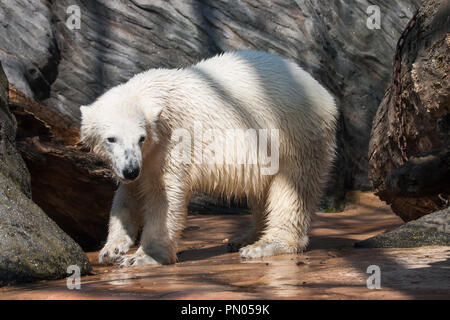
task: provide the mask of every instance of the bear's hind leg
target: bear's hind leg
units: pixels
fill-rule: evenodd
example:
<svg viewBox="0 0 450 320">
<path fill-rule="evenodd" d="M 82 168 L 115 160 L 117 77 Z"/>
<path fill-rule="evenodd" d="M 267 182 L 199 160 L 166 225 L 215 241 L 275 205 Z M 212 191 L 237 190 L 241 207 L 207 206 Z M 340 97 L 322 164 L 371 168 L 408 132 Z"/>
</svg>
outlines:
<svg viewBox="0 0 450 320">
<path fill-rule="evenodd" d="M 139 223 L 140 219 L 136 205 L 136 201 L 132 195 L 134 189 L 129 186 L 121 185 L 116 192 L 114 198 L 110 214 L 109 227 L 107 239 L 106 243 L 100 252 L 98 258 L 100 263 L 106 263 L 115 262 L 119 257 L 127 252 L 134 243 L 136 239 L 139 227 Z"/>
<path fill-rule="evenodd" d="M 309 226 L 311 207 L 308 197 L 311 195 L 300 187 L 301 179 L 291 174 L 278 173 L 271 183 L 267 197 L 266 210 L 266 227 L 263 232 L 261 238 L 256 242 L 240 249 L 240 255 L 244 258 L 255 258 L 288 253 L 295 253 L 302 252 L 306 247 L 308 243 L 308 239 L 307 234 Z M 312 194 L 312 198 L 317 197 Z"/>
</svg>

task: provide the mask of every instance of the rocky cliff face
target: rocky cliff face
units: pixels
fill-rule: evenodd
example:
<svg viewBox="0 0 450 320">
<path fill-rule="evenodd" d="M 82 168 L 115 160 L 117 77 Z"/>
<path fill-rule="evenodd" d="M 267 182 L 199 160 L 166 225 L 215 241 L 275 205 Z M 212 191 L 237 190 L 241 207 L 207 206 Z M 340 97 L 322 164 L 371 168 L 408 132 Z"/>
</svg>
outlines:
<svg viewBox="0 0 450 320">
<path fill-rule="evenodd" d="M 60 114 L 62 121 L 79 125 L 79 105 L 90 103 L 108 88 L 125 81 L 137 72 L 153 67 L 182 67 L 222 51 L 242 48 L 263 50 L 290 58 L 310 72 L 334 94 L 341 111 L 338 157 L 328 191 L 329 199 L 341 196 L 347 190 L 355 188 L 369 189 L 367 149 L 372 119 L 381 100 L 390 77 L 393 55 L 398 36 L 419 5 L 420 0 L 375 1 L 381 11 L 381 29 L 369 29 L 366 24 L 368 17 L 367 10 L 373 1 L 271 1 L 267 0 L 230 2 L 225 0 L 211 1 L 183 0 L 157 1 L 91 1 L 71 0 L 30 2 L 23 0 L 11 1 L 1 0 L 0 5 L 0 58 L 13 85 Z M 67 10 L 72 4 L 80 8 L 80 29 L 69 30 L 66 22 L 74 22 Z"/>
<path fill-rule="evenodd" d="M 71 265 L 77 265 L 83 274 L 90 270 L 88 259 L 79 246 L 66 234 L 30 199 L 31 193 L 30 177 L 27 169 L 15 146 L 16 122 L 8 107 L 8 82 L 0 63 L 0 285 L 32 281 L 42 279 L 55 279 L 67 276 L 67 267 Z"/>
</svg>

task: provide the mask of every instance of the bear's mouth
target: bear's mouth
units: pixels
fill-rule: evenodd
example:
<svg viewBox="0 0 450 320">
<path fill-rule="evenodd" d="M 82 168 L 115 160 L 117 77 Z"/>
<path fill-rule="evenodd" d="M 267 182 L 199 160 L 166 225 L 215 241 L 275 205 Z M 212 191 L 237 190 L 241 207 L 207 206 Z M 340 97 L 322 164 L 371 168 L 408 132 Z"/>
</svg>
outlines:
<svg viewBox="0 0 450 320">
<path fill-rule="evenodd" d="M 138 176 L 136 179 L 130 180 L 132 179 L 127 179 L 116 176 L 116 179 L 118 183 L 126 185 L 131 184 L 135 182 L 140 178 Z"/>
</svg>

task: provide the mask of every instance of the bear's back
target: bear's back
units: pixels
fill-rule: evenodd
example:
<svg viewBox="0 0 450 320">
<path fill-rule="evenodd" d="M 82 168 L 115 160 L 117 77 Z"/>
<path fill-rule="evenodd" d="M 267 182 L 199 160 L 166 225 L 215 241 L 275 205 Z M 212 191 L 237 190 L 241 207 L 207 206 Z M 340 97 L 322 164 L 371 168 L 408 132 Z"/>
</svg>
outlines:
<svg viewBox="0 0 450 320">
<path fill-rule="evenodd" d="M 337 109 L 333 98 L 324 87 L 319 84 L 312 76 L 292 61 L 264 52 L 256 51 L 232 51 L 202 61 L 196 65 L 187 69 L 199 77 L 223 99 L 231 103 L 240 110 L 257 117 L 258 113 L 269 119 L 263 125 L 270 125 L 273 120 L 273 125 L 280 125 L 286 121 L 303 121 L 313 115 L 317 115 L 328 120 L 337 117 Z"/>
</svg>

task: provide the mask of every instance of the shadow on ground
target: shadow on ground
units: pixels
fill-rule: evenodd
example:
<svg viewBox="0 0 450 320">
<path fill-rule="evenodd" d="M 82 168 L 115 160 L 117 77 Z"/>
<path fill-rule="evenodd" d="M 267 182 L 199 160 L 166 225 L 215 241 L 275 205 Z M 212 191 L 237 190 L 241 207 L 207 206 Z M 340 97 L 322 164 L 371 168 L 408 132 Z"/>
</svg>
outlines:
<svg viewBox="0 0 450 320">
<path fill-rule="evenodd" d="M 405 249 L 358 249 L 353 247 L 354 243 L 398 226 L 403 222 L 392 213 L 389 208 L 370 193 L 364 193 L 356 202 L 341 213 L 317 213 L 313 220 L 310 245 L 307 251 L 301 254 L 250 260 L 242 260 L 237 253 L 226 253 L 226 243 L 229 238 L 244 231 L 250 220 L 250 216 L 192 216 L 188 218 L 188 226 L 183 235 L 177 264 L 168 266 L 151 266 L 120 269 L 96 264 L 96 252 L 88 253 L 95 274 L 81 278 L 81 290 L 67 290 L 66 280 L 38 282 L 30 285 L 0 288 L 0 299 L 421 299 L 450 298 L 450 247 L 428 247 Z M 366 273 L 369 265 L 378 265 L 381 271 L 381 289 L 368 289 L 366 283 L 370 274 Z"/>
</svg>

